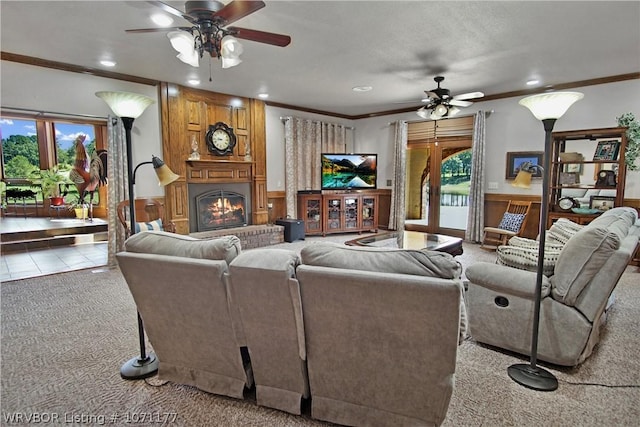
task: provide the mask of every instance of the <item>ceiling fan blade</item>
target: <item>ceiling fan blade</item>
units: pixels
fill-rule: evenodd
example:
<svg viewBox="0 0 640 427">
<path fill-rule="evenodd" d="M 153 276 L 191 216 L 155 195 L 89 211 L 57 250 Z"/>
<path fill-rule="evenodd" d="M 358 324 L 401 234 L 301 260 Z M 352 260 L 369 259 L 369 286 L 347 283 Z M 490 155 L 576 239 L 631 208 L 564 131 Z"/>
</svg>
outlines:
<svg viewBox="0 0 640 427">
<path fill-rule="evenodd" d="M 290 44 L 291 40 L 290 36 L 267 32 L 236 27 L 229 27 L 228 30 L 232 32 L 235 37 L 242 39 L 284 47 Z"/>
<path fill-rule="evenodd" d="M 224 20 L 224 25 L 230 24 L 266 6 L 263 1 L 246 1 L 234 0 L 213 15 Z"/>
<path fill-rule="evenodd" d="M 480 92 L 469 92 L 471 93 L 467 93 L 454 96 L 453 99 L 460 100 L 472 99 L 484 97 L 484 93 Z"/>
<path fill-rule="evenodd" d="M 178 9 L 177 9 L 170 5 L 159 1 L 153 1 L 149 0 L 147 2 L 161 9 L 166 12 L 175 16 L 181 17 L 186 20 L 194 24 L 198 23 L 197 22 L 196 18 L 193 17 Z"/>
<path fill-rule="evenodd" d="M 436 92 L 430 91 L 425 91 L 425 93 L 429 98 L 440 99 L 440 97 Z"/>
<path fill-rule="evenodd" d="M 157 32 L 161 32 L 176 31 L 180 30 L 185 31 L 190 31 L 192 27 L 168 27 L 166 28 L 157 28 L 135 29 L 129 29 L 125 30 L 125 32 L 130 33 L 140 33 Z"/>
<path fill-rule="evenodd" d="M 473 102 L 464 100 L 453 99 L 448 102 L 449 105 L 461 107 L 467 107 L 473 104 Z"/>
</svg>

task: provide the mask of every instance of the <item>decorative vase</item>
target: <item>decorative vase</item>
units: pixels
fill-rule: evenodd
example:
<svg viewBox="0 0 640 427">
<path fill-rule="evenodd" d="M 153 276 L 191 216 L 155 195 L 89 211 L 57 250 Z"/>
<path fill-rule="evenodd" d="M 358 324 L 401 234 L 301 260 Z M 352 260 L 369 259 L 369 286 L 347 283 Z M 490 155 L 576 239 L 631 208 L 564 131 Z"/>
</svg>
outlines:
<svg viewBox="0 0 640 427">
<path fill-rule="evenodd" d="M 88 218 L 88 207 L 79 207 L 74 209 L 76 217 L 76 218 L 83 219 L 83 220 Z"/>
</svg>

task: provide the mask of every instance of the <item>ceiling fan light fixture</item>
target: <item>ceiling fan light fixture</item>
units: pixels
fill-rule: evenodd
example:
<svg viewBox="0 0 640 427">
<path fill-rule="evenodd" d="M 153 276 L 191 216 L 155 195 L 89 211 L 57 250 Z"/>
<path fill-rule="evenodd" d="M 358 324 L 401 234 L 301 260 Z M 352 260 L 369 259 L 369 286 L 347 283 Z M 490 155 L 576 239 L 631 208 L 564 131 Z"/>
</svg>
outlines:
<svg viewBox="0 0 640 427">
<path fill-rule="evenodd" d="M 220 55 L 222 62 L 222 68 L 229 68 L 237 65 L 241 63 L 240 55 L 243 53 L 243 47 L 241 43 L 235 37 L 231 36 L 225 36 L 221 42 Z"/>
<path fill-rule="evenodd" d="M 424 106 L 417 110 L 416 114 L 421 117 L 421 118 L 426 119 L 430 118 L 430 114 L 432 114 L 427 110 L 426 106 Z"/>
<path fill-rule="evenodd" d="M 458 108 L 454 106 L 451 106 L 448 111 L 448 112 L 447 116 L 450 117 L 457 115 L 461 110 Z"/>
<path fill-rule="evenodd" d="M 195 52 L 194 45 L 195 47 L 195 39 L 193 35 L 189 33 L 182 31 L 172 31 L 166 34 L 173 48 L 181 54 L 185 54 L 189 55 L 191 52 Z"/>
<path fill-rule="evenodd" d="M 446 115 L 448 111 L 447 107 L 443 104 L 440 104 L 435 107 L 434 112 L 439 118 L 444 116 Z"/>
<path fill-rule="evenodd" d="M 199 67 L 199 60 L 197 52 L 194 50 L 190 51 L 192 52 L 182 52 L 177 55 L 177 58 L 181 61 L 185 63 L 194 67 Z"/>
</svg>

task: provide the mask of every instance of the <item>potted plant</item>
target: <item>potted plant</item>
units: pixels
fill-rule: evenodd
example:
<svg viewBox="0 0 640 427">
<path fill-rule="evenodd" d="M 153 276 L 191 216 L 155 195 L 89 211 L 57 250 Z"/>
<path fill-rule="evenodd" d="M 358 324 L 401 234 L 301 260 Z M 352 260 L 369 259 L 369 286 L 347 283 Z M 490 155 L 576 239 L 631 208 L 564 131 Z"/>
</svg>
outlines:
<svg viewBox="0 0 640 427">
<path fill-rule="evenodd" d="M 72 194 L 64 200 L 70 212 L 72 209 L 75 213 L 76 217 L 83 220 L 88 218 L 89 204 L 87 203 L 81 203 L 78 195 Z"/>
<path fill-rule="evenodd" d="M 61 185 L 70 184 L 69 178 L 62 173 L 56 165 L 53 168 L 35 171 L 32 175 L 34 185 L 38 185 L 42 188 L 43 198 L 49 198 L 51 206 L 60 206 L 64 204 L 64 195 L 61 190 Z"/>
<path fill-rule="evenodd" d="M 635 171 L 640 169 L 640 165 L 636 164 L 636 160 L 640 157 L 640 123 L 632 112 L 627 112 L 616 118 L 617 122 L 619 126 L 628 128 L 626 132 L 627 136 L 627 146 L 625 154 L 625 162 L 629 170 Z"/>
</svg>

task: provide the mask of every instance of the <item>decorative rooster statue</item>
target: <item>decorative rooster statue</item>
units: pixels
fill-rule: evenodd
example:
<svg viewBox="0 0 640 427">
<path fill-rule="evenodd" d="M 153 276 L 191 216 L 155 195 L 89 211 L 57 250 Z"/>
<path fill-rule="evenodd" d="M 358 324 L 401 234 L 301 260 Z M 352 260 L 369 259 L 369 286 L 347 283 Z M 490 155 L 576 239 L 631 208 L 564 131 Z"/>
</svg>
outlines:
<svg viewBox="0 0 640 427">
<path fill-rule="evenodd" d="M 74 165 L 69 175 L 70 180 L 74 183 L 78 190 L 79 200 L 79 204 L 82 205 L 86 204 L 85 198 L 88 192 L 90 196 L 88 202 L 89 206 L 89 220 L 93 221 L 93 213 L 92 213 L 94 193 L 99 186 L 107 184 L 107 150 L 101 150 L 94 151 L 90 159 L 83 144 L 87 135 L 79 135 L 75 141 L 75 158 Z"/>
</svg>

